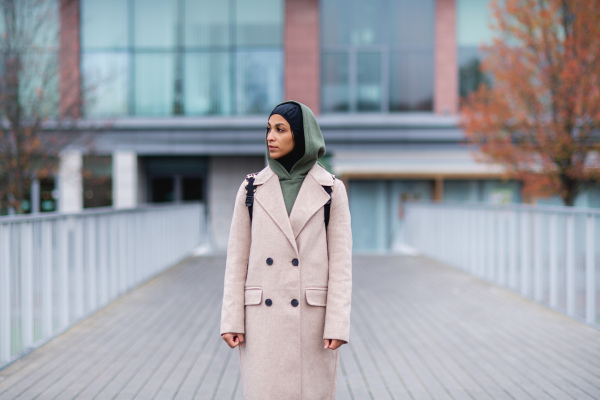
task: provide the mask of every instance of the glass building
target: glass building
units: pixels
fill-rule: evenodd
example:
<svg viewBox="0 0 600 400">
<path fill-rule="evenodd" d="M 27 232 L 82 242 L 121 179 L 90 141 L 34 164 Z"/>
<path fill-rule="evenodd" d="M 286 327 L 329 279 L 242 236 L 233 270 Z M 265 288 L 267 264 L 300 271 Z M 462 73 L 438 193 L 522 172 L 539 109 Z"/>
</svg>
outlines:
<svg viewBox="0 0 600 400">
<path fill-rule="evenodd" d="M 225 248 L 235 193 L 246 173 L 259 171 L 265 164 L 264 128 L 269 111 L 282 100 L 291 99 L 306 103 L 318 117 L 327 144 L 328 166 L 348 187 L 356 250 L 375 251 L 390 249 L 401 234 L 404 203 L 411 201 L 489 202 L 498 203 L 536 201 L 522 198 L 520 183 L 502 180 L 502 168 L 478 163 L 458 124 L 459 100 L 487 79 L 478 69 L 482 56 L 479 46 L 491 40 L 487 2 L 476 0 L 112 0 L 54 0 L 60 28 L 58 65 L 61 80 L 57 86 L 62 114 L 72 93 L 83 102 L 71 115 L 98 123 L 104 128 L 93 132 L 93 152 L 86 148 L 75 149 L 62 155 L 63 168 L 54 183 L 43 181 L 46 208 L 57 204 L 62 211 L 77 211 L 85 207 L 109 206 L 124 208 L 147 202 L 203 201 L 207 207 L 215 249 Z M 600 192 L 592 190 L 579 196 L 578 205 L 600 207 Z"/>
</svg>

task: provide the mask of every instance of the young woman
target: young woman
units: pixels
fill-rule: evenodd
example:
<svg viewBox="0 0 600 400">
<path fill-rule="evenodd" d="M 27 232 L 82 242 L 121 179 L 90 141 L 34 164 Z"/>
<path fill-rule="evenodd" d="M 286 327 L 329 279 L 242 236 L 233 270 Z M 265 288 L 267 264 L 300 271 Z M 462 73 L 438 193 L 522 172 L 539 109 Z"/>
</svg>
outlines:
<svg viewBox="0 0 600 400">
<path fill-rule="evenodd" d="M 245 399 L 275 400 L 334 399 L 338 365 L 338 348 L 349 341 L 351 297 L 351 254 L 352 242 L 347 194 L 344 185 L 316 162 L 325 154 L 324 140 L 314 114 L 307 106 L 292 100 L 277 106 L 269 117 L 266 136 L 269 166 L 243 182 L 237 194 L 228 247 L 220 334 L 230 347 L 239 347 L 242 382 Z M 246 205 L 248 195 L 253 192 L 252 208 Z"/>
</svg>

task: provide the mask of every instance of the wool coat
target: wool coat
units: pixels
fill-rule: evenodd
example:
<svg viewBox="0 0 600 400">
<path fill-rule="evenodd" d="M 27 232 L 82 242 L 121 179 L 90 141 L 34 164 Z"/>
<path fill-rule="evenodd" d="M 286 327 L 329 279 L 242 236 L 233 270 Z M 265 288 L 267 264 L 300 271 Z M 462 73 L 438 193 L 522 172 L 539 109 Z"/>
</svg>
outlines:
<svg viewBox="0 0 600 400">
<path fill-rule="evenodd" d="M 289 216 L 286 209 L 278 177 L 268 166 L 256 176 L 252 222 L 245 204 L 246 190 L 244 183 L 240 186 L 236 199 L 227 255 L 221 323 L 221 333 L 243 333 L 246 339 L 239 348 L 242 381 L 245 400 L 315 400 L 335 398 L 339 350 L 324 349 L 323 339 L 339 339 L 349 342 L 352 274 L 351 259 L 352 242 L 347 194 L 343 183 L 316 163 L 306 175 Z M 329 224 L 326 231 L 324 220 L 324 206 L 331 198 L 322 186 L 332 186 Z"/>
</svg>

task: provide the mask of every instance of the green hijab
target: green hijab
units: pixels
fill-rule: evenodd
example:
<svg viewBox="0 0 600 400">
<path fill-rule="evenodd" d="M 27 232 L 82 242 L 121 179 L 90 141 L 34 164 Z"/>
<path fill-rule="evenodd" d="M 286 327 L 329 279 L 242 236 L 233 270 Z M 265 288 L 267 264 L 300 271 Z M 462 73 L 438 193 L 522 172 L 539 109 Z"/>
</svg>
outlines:
<svg viewBox="0 0 600 400">
<path fill-rule="evenodd" d="M 303 181 L 307 174 L 317 161 L 320 158 L 325 154 L 325 145 L 323 136 L 315 116 L 308 106 L 295 101 L 287 101 L 280 104 L 293 103 L 297 104 L 301 107 L 304 130 L 305 150 L 304 154 L 293 166 L 289 173 L 283 165 L 276 160 L 270 157 L 267 143 L 267 155 L 270 168 L 278 175 L 288 215 L 290 214 Z"/>
</svg>

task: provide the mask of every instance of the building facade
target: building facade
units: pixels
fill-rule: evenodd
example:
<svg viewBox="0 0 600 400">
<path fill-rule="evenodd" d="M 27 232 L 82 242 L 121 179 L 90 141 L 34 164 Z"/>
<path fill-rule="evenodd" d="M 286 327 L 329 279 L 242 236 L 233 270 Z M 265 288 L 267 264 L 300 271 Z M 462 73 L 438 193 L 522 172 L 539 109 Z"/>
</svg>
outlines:
<svg viewBox="0 0 600 400">
<path fill-rule="evenodd" d="M 60 44 L 61 100 L 74 96 L 83 99 L 76 116 L 105 124 L 106 128 L 95 133 L 92 148 L 71 148 L 63 154 L 54 192 L 60 210 L 69 212 L 97 206 L 132 207 L 144 203 L 196 200 L 206 202 L 214 248 L 225 249 L 235 193 L 245 175 L 265 166 L 264 130 L 269 110 L 287 98 L 308 104 L 318 117 L 327 145 L 327 164 L 348 186 L 356 250 L 375 251 L 389 249 L 399 237 L 405 201 L 523 202 L 520 183 L 502 180 L 503 171 L 499 167 L 478 163 L 458 124 L 459 100 L 484 79 L 478 71 L 479 44 L 489 40 L 487 3 L 477 0 L 223 0 L 60 0 Z M 600 207 L 600 195 L 595 190 L 580 196 L 579 205 Z"/>
</svg>

